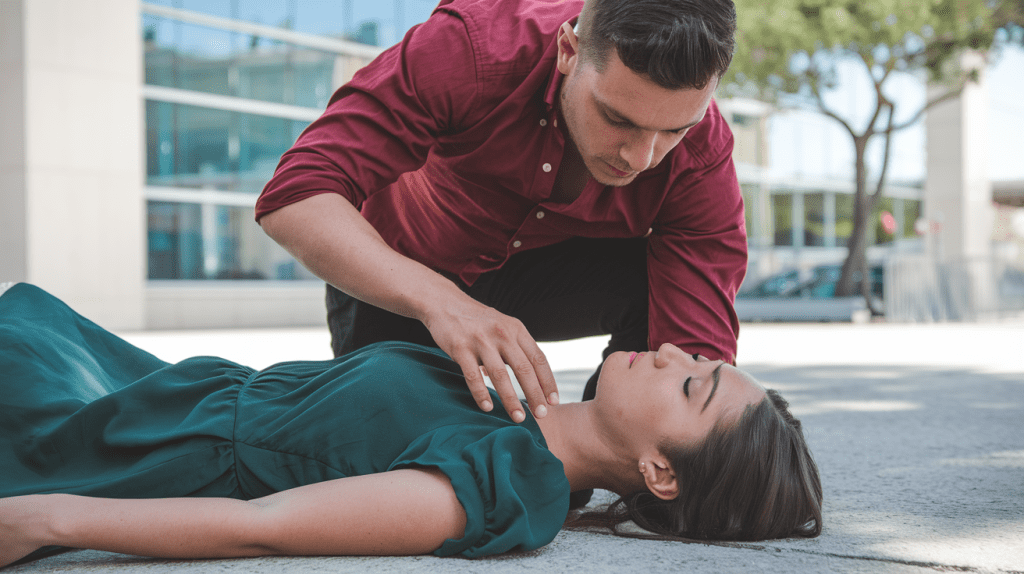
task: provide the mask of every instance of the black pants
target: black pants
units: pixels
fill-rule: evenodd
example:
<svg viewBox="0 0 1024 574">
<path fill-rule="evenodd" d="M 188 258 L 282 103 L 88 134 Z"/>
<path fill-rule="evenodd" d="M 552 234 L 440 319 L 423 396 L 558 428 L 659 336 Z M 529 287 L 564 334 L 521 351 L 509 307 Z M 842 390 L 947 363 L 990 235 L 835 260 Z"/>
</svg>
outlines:
<svg viewBox="0 0 1024 574">
<path fill-rule="evenodd" d="M 611 335 L 609 346 L 604 350 L 603 358 L 616 351 L 647 351 L 648 321 L 648 299 L 646 257 L 646 239 L 593 239 L 575 238 L 561 243 L 516 254 L 500 269 L 484 274 L 470 287 L 454 277 L 455 283 L 472 298 L 520 320 L 537 341 L 558 341 L 598 335 Z M 333 353 L 339 356 L 379 341 L 399 340 L 437 347 L 428 330 L 419 321 L 391 313 L 353 298 L 328 285 L 326 298 Z M 583 401 L 593 397 L 600 368 L 600 364 L 588 383 L 584 392 Z"/>
</svg>

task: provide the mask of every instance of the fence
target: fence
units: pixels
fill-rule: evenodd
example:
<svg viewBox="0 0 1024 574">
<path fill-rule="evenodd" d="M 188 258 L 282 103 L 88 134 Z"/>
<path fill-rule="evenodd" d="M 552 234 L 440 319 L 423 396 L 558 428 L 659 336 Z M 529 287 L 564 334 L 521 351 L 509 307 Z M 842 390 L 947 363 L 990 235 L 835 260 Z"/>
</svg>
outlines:
<svg viewBox="0 0 1024 574">
<path fill-rule="evenodd" d="M 970 321 L 1024 316 L 1024 267 L 1021 263 L 993 258 L 940 261 L 924 254 L 900 254 L 889 259 L 886 265 L 885 282 L 885 312 L 888 322 L 907 322 Z"/>
</svg>

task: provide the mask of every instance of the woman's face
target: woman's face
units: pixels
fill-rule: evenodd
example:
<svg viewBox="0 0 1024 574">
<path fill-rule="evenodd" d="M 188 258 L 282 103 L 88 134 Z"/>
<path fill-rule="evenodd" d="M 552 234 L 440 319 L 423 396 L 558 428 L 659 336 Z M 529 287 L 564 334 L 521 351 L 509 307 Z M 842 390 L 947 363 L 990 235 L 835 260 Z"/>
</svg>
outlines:
<svg viewBox="0 0 1024 574">
<path fill-rule="evenodd" d="M 657 444 L 700 444 L 718 421 L 736 422 L 747 405 L 759 403 L 765 396 L 765 390 L 754 378 L 722 361 L 711 361 L 703 357 L 695 358 L 671 344 L 664 344 L 656 352 L 634 353 L 620 352 L 612 354 L 604 363 L 594 402 L 607 423 L 615 427 L 615 433 L 628 443 L 653 441 Z"/>
</svg>

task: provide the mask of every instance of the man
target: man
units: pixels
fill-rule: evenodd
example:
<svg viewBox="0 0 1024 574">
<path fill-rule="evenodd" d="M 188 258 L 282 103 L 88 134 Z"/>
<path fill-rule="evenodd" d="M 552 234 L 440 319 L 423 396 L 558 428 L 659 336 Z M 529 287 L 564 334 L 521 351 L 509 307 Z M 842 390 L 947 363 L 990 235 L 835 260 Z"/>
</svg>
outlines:
<svg viewBox="0 0 1024 574">
<path fill-rule="evenodd" d="M 746 268 L 746 239 L 741 198 L 731 157 L 732 137 L 711 97 L 732 56 L 735 14 L 731 0 L 545 0 L 446 0 L 421 24 L 337 91 L 323 114 L 285 155 L 257 203 L 257 219 L 265 231 L 328 284 L 328 320 L 336 356 L 379 340 L 398 339 L 437 345 L 459 363 L 480 408 L 491 410 L 480 370 L 486 371 L 513 421 L 526 418 L 504 366 L 511 366 L 534 414 L 540 418 L 559 399 L 551 371 L 536 342 L 611 333 L 608 350 L 645 350 L 669 341 L 690 352 L 734 363 L 738 323 L 731 304 Z M 593 395 L 596 372 L 583 398 Z"/>
</svg>

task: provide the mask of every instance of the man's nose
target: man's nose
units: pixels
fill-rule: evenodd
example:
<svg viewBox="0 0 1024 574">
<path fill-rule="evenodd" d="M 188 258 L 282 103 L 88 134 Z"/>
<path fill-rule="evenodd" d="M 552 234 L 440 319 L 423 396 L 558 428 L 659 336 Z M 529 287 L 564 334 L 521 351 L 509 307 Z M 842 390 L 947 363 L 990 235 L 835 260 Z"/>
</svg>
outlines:
<svg viewBox="0 0 1024 574">
<path fill-rule="evenodd" d="M 620 156 L 629 166 L 632 171 L 639 172 L 648 169 L 652 163 L 655 147 L 659 133 L 657 132 L 639 132 L 629 139 L 620 149 Z"/>
</svg>

